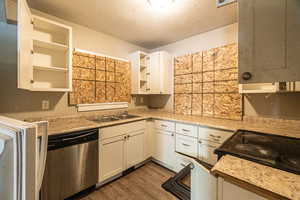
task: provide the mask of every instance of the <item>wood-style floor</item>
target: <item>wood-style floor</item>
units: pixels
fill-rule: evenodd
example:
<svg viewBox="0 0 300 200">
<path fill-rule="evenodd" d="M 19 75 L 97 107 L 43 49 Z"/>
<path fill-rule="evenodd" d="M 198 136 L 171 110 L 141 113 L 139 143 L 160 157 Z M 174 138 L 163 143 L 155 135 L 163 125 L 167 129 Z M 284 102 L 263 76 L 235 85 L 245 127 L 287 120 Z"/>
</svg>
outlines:
<svg viewBox="0 0 300 200">
<path fill-rule="evenodd" d="M 164 182 L 174 175 L 172 172 L 152 162 L 147 163 L 147 164 L 125 176 L 113 182 L 102 187 L 85 197 L 80 200 L 177 200 L 177 198 L 172 195 L 164 190 L 161 186 Z"/>
</svg>

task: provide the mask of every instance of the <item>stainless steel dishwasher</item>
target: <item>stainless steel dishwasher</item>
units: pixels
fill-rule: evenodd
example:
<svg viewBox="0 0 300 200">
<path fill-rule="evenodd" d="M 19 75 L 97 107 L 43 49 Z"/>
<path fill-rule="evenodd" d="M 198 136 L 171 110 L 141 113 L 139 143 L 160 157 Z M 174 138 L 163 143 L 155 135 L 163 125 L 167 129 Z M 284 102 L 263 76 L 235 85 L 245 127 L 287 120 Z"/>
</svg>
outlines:
<svg viewBox="0 0 300 200">
<path fill-rule="evenodd" d="M 62 200 L 89 188 L 93 187 L 98 181 L 99 164 L 98 161 L 99 154 L 98 153 L 98 130 L 94 129 L 93 130 L 89 130 L 53 136 L 49 136 L 48 147 L 48 152 L 45 173 L 41 193 L 41 200 Z"/>
</svg>

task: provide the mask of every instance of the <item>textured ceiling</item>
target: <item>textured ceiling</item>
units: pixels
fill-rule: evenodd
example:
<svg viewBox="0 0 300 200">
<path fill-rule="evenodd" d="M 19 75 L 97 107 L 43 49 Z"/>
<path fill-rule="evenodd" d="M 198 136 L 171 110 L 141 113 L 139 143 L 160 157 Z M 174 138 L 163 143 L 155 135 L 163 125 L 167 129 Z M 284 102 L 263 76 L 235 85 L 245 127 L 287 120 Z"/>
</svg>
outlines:
<svg viewBox="0 0 300 200">
<path fill-rule="evenodd" d="M 56 0 L 28 0 L 31 7 L 36 9 L 58 17 L 64 19 L 119 38 L 146 48 L 150 49 L 167 44 L 204 32 L 233 23 L 237 21 L 237 3 L 218 8 L 216 6 L 215 0 L 176 0 L 168 10 L 162 11 L 155 10 L 148 4 L 147 0 Z"/>
</svg>

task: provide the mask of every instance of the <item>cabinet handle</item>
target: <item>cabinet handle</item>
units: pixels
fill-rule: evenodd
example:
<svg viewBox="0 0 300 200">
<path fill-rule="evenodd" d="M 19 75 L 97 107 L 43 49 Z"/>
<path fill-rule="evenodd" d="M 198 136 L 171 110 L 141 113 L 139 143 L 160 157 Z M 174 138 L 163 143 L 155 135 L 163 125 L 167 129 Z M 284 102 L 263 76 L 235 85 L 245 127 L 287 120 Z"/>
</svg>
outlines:
<svg viewBox="0 0 300 200">
<path fill-rule="evenodd" d="M 128 140 L 130 137 L 130 135 L 128 135 L 127 138 Z"/>
<path fill-rule="evenodd" d="M 34 82 L 34 80 L 30 80 L 30 83 L 33 84 Z"/>
<path fill-rule="evenodd" d="M 183 167 L 186 167 L 187 165 L 188 164 L 181 163 L 179 164 Z"/>
<path fill-rule="evenodd" d="M 174 133 L 172 133 L 171 135 L 173 138 L 174 134 Z"/>
<path fill-rule="evenodd" d="M 190 130 L 184 129 L 181 130 L 185 132 L 190 132 Z"/>
<path fill-rule="evenodd" d="M 200 144 L 202 144 L 202 141 L 200 140 L 197 142 Z"/>
<path fill-rule="evenodd" d="M 213 137 L 214 138 L 221 138 L 221 136 L 217 136 L 210 134 L 209 136 Z"/>
<path fill-rule="evenodd" d="M 190 145 L 183 143 L 182 144 L 183 146 L 190 147 Z"/>
<path fill-rule="evenodd" d="M 252 74 L 249 72 L 246 72 L 242 73 L 242 79 L 245 80 L 250 80 L 252 78 Z"/>
<path fill-rule="evenodd" d="M 166 128 L 168 126 L 163 124 L 162 123 L 161 127 L 165 127 Z"/>
</svg>

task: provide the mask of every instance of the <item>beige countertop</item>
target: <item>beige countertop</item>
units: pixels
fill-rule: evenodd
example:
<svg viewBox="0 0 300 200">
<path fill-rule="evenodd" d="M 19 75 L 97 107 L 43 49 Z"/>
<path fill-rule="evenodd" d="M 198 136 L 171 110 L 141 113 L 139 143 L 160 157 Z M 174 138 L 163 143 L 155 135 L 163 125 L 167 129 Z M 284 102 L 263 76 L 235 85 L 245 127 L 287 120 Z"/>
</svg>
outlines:
<svg viewBox="0 0 300 200">
<path fill-rule="evenodd" d="M 213 167 L 212 172 L 214 174 L 219 175 L 222 177 L 225 173 L 227 178 L 229 177 L 237 179 L 245 182 L 255 186 L 262 189 L 286 198 L 294 200 L 300 200 L 300 175 L 298 175 L 270 167 L 262 165 L 257 163 L 242 159 L 228 155 L 221 158 L 217 164 Z"/>
<path fill-rule="evenodd" d="M 181 115 L 155 110 L 135 110 L 128 113 L 141 116 L 133 119 L 102 123 L 98 123 L 88 120 L 88 116 L 70 117 L 64 117 L 48 119 L 43 119 L 49 121 L 49 135 L 53 135 L 88 129 L 105 127 L 141 120 L 152 118 L 156 119 L 177 121 L 178 122 L 189 123 L 204 126 L 234 131 L 238 129 L 243 129 L 267 133 L 300 138 L 300 121 L 290 120 L 282 120 L 262 118 L 248 118 L 243 121 L 238 121 L 205 117 L 195 116 Z M 218 171 L 258 187 L 282 196 L 293 199 L 300 199 L 300 176 L 255 163 L 231 156 L 225 156 L 217 163 L 213 169 L 214 172 Z"/>
<path fill-rule="evenodd" d="M 94 128 L 99 128 L 109 126 L 141 120 L 151 118 L 159 119 L 164 120 L 170 120 L 179 122 L 188 123 L 204 126 L 234 131 L 238 129 L 243 129 L 267 133 L 300 138 L 300 121 L 274 120 L 273 119 L 267 120 L 258 120 L 248 119 L 244 121 L 239 121 L 206 117 L 197 116 L 181 115 L 166 112 L 158 111 L 140 110 L 135 111 L 131 111 L 130 114 L 138 115 L 140 117 L 132 119 L 116 121 L 112 122 L 98 123 L 88 120 L 88 118 L 83 116 L 77 117 L 65 117 L 45 119 L 49 121 L 49 130 L 48 128 L 49 135 L 53 135 Z"/>
</svg>

